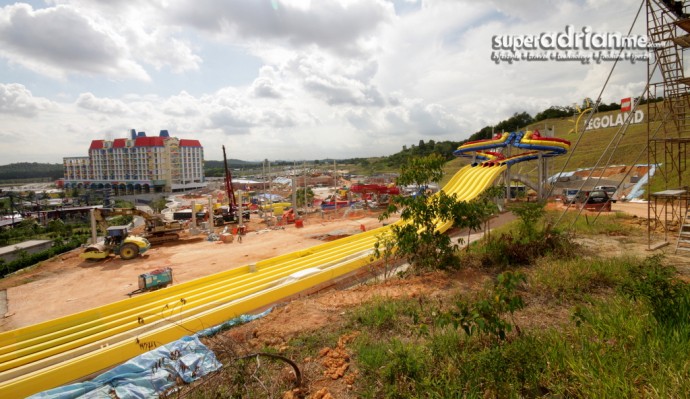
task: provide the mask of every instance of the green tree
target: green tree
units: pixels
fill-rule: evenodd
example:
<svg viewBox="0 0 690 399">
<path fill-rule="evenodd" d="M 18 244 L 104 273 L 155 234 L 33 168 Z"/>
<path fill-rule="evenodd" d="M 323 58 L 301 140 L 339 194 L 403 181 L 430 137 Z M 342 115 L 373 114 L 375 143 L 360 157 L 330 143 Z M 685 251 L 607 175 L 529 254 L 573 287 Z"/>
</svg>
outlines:
<svg viewBox="0 0 690 399">
<path fill-rule="evenodd" d="M 545 204 L 541 202 L 537 202 L 533 203 L 524 203 L 516 204 L 511 207 L 511 211 L 518 216 L 519 220 L 518 228 L 519 230 L 519 237 L 529 243 L 537 239 L 538 239 L 540 231 L 537 223 L 545 214 Z"/>
<path fill-rule="evenodd" d="M 534 119 L 535 122 L 547 119 L 556 118 L 569 117 L 576 113 L 575 109 L 572 107 L 555 106 L 551 106 L 551 107 L 537 114 Z"/>
<path fill-rule="evenodd" d="M 130 209 L 131 208 L 135 208 L 134 204 L 131 202 L 120 199 L 115 199 L 113 208 L 126 208 Z"/>
<path fill-rule="evenodd" d="M 375 244 L 375 254 L 377 258 L 390 259 L 391 252 L 395 251 L 396 257 L 408 261 L 417 272 L 434 269 L 449 269 L 458 267 L 457 245 L 453 244 L 449 236 L 439 231 L 438 225 L 450 223 L 460 228 L 479 229 L 486 214 L 484 201 L 467 202 L 458 200 L 455 194 L 448 194 L 443 191 L 432 195 L 422 188 L 416 196 L 396 196 L 384 213 L 380 216 L 380 220 L 386 219 L 396 212 L 400 212 L 402 221 L 391 226 L 390 235 L 395 246 L 389 245 L 391 238 L 380 236 Z M 425 157 L 411 158 L 402 168 L 396 184 L 401 186 L 416 185 L 423 188 L 432 182 L 439 182 L 443 175 L 444 158 L 435 153 Z"/>
<path fill-rule="evenodd" d="M 297 206 L 304 206 L 305 204 L 305 190 L 303 189 L 298 189 L 296 193 Z M 310 204 L 312 203 L 314 197 L 314 193 L 311 188 L 307 188 L 306 193 L 307 203 Z"/>
<path fill-rule="evenodd" d="M 167 201 L 164 197 L 159 197 L 158 199 L 154 200 L 150 203 L 151 208 L 156 212 L 159 213 L 166 207 Z"/>
</svg>

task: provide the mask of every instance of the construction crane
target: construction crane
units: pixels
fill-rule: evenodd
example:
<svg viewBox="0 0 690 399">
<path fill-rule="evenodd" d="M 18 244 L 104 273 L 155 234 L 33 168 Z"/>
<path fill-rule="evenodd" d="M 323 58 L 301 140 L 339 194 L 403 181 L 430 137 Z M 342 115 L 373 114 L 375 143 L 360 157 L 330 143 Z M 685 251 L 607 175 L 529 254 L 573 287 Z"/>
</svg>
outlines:
<svg viewBox="0 0 690 399">
<path fill-rule="evenodd" d="M 228 167 L 225 146 L 222 146 L 224 160 L 225 176 L 224 184 L 229 203 L 227 207 L 221 207 L 215 210 L 213 220 L 215 226 L 221 226 L 227 223 L 239 223 L 240 221 L 238 215 L 239 209 L 232 185 L 232 175 L 230 170 Z M 242 212 L 244 221 L 248 221 L 250 218 L 250 212 L 247 210 Z"/>
</svg>

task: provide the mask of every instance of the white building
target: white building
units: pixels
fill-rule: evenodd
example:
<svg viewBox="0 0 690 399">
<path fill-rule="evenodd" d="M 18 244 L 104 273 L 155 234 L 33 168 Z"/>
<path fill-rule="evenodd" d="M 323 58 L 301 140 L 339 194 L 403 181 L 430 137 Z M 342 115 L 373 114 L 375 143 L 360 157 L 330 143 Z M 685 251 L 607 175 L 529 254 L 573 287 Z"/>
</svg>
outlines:
<svg viewBox="0 0 690 399">
<path fill-rule="evenodd" d="M 113 140 L 92 140 L 88 157 L 67 157 L 63 159 L 65 188 L 112 189 L 115 195 L 155 192 L 169 192 L 197 188 L 205 186 L 203 148 L 198 140 L 182 139 L 169 136 L 167 130 L 162 130 L 158 137 L 149 137 L 143 132 L 136 133 L 133 129 L 130 138 L 120 138 Z"/>
</svg>

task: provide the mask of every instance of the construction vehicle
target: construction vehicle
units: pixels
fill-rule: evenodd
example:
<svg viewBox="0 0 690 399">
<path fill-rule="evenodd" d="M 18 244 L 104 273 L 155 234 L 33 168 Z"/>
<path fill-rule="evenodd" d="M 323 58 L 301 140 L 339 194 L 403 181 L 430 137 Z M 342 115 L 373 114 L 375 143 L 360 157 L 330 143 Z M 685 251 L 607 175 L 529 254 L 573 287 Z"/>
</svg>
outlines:
<svg viewBox="0 0 690 399">
<path fill-rule="evenodd" d="M 118 255 L 124 260 L 130 260 L 144 253 L 150 248 L 151 244 L 146 238 L 132 235 L 130 235 L 127 226 L 111 226 L 106 229 L 106 236 L 104 241 L 89 245 L 79 257 L 89 260 L 98 260 L 107 258 L 112 254 Z"/>
<path fill-rule="evenodd" d="M 150 272 L 139 275 L 138 280 L 138 289 L 129 293 L 130 298 L 133 294 L 160 289 L 172 284 L 172 268 L 167 267 L 165 268 L 157 269 Z"/>
<path fill-rule="evenodd" d="M 222 146 L 224 160 L 225 176 L 225 188 L 228 198 L 229 205 L 225 206 L 222 206 L 214 210 L 213 221 L 215 226 L 222 226 L 228 223 L 241 223 L 239 216 L 239 207 L 232 186 L 232 175 L 228 167 L 227 162 L 225 147 Z M 248 209 L 242 211 L 242 217 L 243 221 L 250 221 L 250 210 Z"/>
<path fill-rule="evenodd" d="M 282 216 L 282 222 L 289 224 L 295 223 L 296 220 L 295 215 L 294 208 L 290 208 L 284 212 Z"/>
<path fill-rule="evenodd" d="M 107 228 L 107 218 L 118 216 L 138 216 L 143 218 L 145 223 L 145 231 L 143 235 L 152 245 L 170 241 L 175 241 L 179 239 L 178 232 L 184 229 L 184 224 L 179 221 L 168 221 L 163 216 L 151 214 L 136 208 L 94 208 L 94 213 L 97 224 Z"/>
<path fill-rule="evenodd" d="M 365 207 L 374 207 L 389 204 L 391 196 L 401 194 L 399 187 L 392 185 L 368 184 L 355 183 L 350 186 L 350 192 L 360 194 L 365 202 Z"/>
</svg>

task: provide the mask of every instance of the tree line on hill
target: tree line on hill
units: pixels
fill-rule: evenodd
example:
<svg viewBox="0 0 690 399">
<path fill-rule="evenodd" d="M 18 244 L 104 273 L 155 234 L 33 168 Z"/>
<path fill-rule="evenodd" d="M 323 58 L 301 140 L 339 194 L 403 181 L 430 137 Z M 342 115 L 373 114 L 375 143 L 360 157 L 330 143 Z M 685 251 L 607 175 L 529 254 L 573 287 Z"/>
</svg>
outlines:
<svg viewBox="0 0 690 399">
<path fill-rule="evenodd" d="M 0 166 L 0 181 L 11 181 L 31 179 L 45 179 L 56 180 L 64 176 L 63 164 L 37 163 L 21 162 L 23 163 L 16 163 Z"/>
<path fill-rule="evenodd" d="M 365 158 L 356 158 L 336 160 L 342 164 L 358 164 L 366 168 L 375 169 L 379 166 L 394 168 L 401 166 L 408 159 L 412 157 L 423 157 L 435 152 L 447 160 L 454 159 L 453 151 L 466 142 L 491 138 L 496 133 L 517 131 L 533 123 L 549 119 L 571 117 L 579 112 L 578 106 L 571 106 L 552 106 L 538 113 L 533 117 L 527 112 L 515 113 L 510 117 L 491 126 L 486 126 L 471 135 L 466 140 L 456 141 L 450 141 L 420 140 L 418 144 L 404 145 L 399 152 L 375 161 Z M 8 182 L 31 179 L 45 179 L 56 180 L 63 177 L 63 164 L 32 163 L 24 162 L 5 165 L 0 165 L 0 182 Z M 204 163 L 205 177 L 224 177 L 224 161 L 205 160 Z M 261 166 L 261 162 L 251 162 L 234 159 L 228 159 L 228 168 L 235 169 L 257 168 Z M 612 103 L 598 105 L 598 111 L 603 112 L 617 110 L 621 108 L 619 103 Z M 271 161 L 271 165 L 276 167 L 293 165 L 293 161 L 278 161 Z M 649 100 L 645 98 L 640 99 L 640 104 L 662 101 L 661 96 Z M 316 165 L 333 163 L 333 158 L 312 161 Z M 591 99 L 586 98 L 579 108 L 584 109 L 590 107 Z"/>
</svg>

